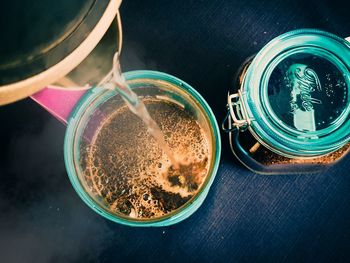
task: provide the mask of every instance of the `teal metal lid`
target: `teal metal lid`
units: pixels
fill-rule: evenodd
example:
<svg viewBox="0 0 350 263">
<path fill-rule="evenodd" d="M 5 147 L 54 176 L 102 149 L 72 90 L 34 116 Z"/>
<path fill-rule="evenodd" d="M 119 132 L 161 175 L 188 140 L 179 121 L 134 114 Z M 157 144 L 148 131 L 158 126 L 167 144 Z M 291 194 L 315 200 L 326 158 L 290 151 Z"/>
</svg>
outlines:
<svg viewBox="0 0 350 263">
<path fill-rule="evenodd" d="M 311 157 L 323 155 L 332 152 L 349 142 L 350 136 L 350 94 L 349 90 L 350 84 L 350 43 L 334 35 L 322 31 L 310 29 L 303 29 L 290 32 L 277 37 L 267 44 L 256 56 L 247 70 L 240 93 L 241 114 L 248 120 L 249 128 L 258 140 L 273 151 L 288 157 Z"/>
</svg>

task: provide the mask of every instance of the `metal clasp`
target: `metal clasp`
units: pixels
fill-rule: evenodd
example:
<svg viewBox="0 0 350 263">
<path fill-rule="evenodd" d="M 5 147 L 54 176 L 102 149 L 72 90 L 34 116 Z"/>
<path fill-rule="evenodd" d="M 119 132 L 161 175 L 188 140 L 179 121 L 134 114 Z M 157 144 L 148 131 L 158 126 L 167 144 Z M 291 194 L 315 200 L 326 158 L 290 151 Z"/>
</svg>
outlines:
<svg viewBox="0 0 350 263">
<path fill-rule="evenodd" d="M 232 94 L 228 93 L 227 107 L 228 111 L 226 116 L 222 124 L 222 129 L 226 132 L 230 132 L 236 129 L 243 131 L 244 130 L 250 125 L 250 120 L 248 117 L 247 112 L 245 106 L 242 102 L 243 93 L 239 89 L 237 93 Z M 228 121 L 228 125 L 226 128 L 225 123 L 227 121 Z"/>
</svg>

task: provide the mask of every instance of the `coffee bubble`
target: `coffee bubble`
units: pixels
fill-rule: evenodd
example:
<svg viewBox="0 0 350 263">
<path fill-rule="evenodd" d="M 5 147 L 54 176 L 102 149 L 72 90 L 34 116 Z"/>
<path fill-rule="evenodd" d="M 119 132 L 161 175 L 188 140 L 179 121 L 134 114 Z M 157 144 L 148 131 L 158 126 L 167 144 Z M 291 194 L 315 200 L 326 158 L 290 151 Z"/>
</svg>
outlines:
<svg viewBox="0 0 350 263">
<path fill-rule="evenodd" d="M 201 188 L 209 171 L 211 155 L 209 139 L 203 129 L 192 115 L 179 105 L 162 99 L 148 98 L 142 98 L 152 118 L 156 121 L 163 133 L 166 142 L 180 165 L 173 166 L 167 155 L 161 149 L 148 131 L 144 123 L 125 106 L 115 111 L 98 129 L 89 145 L 81 145 L 80 156 L 80 163 L 83 170 L 83 177 L 90 193 L 104 208 L 112 213 L 126 217 L 141 219 L 151 219 L 160 217 L 180 208 L 195 196 Z"/>
</svg>

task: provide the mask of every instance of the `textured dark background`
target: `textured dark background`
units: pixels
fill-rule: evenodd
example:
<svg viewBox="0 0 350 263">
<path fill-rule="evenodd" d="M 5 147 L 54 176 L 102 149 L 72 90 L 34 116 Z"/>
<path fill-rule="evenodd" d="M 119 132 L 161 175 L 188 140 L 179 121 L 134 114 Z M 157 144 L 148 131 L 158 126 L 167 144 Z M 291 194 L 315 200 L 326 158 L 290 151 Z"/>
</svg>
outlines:
<svg viewBox="0 0 350 263">
<path fill-rule="evenodd" d="M 202 207 L 188 219 L 174 226 L 161 228 L 130 228 L 110 222 L 96 214 L 81 201 L 70 184 L 65 170 L 62 151 L 65 128 L 32 101 L 28 99 L 0 108 L 0 262 L 88 262 L 92 261 L 137 262 L 237 262 L 347 262 L 350 255 L 350 191 L 349 162 L 315 175 L 297 175 L 263 176 L 248 171 L 235 161 L 228 147 L 228 138 L 223 134 L 222 160 L 216 179 Z M 125 0 L 121 8 L 125 35 L 122 62 L 124 70 L 143 69 L 152 69 L 170 73 L 189 83 L 199 91 L 209 103 L 220 123 L 224 115 L 226 95 L 236 71 L 245 58 L 255 53 L 272 38 L 291 29 L 310 27 L 324 29 L 343 37 L 350 36 L 350 12 L 349 1 L 286 0 L 282 1 L 224 1 L 220 0 L 204 1 L 165 1 Z"/>
</svg>

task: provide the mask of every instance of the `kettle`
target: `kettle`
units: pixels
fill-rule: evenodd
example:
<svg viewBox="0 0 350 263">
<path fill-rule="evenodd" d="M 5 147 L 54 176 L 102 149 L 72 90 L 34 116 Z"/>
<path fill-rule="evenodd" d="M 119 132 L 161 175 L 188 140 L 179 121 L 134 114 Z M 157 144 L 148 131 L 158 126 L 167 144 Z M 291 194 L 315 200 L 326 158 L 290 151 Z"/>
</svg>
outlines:
<svg viewBox="0 0 350 263">
<path fill-rule="evenodd" d="M 105 76 L 111 68 L 112 59 L 103 59 L 107 56 L 112 57 L 115 52 L 120 52 L 122 40 L 121 25 L 119 9 L 122 0 L 86 0 L 72 1 L 66 0 L 58 1 L 42 0 L 34 2 L 27 0 L 21 1 L 9 1 L 1 11 L 1 16 L 6 22 L 2 33 L 7 36 L 1 47 L 0 54 L 0 105 L 11 103 L 29 96 L 41 90 L 48 85 L 53 83 L 63 87 L 95 85 Z"/>
</svg>

